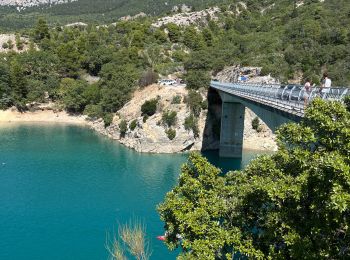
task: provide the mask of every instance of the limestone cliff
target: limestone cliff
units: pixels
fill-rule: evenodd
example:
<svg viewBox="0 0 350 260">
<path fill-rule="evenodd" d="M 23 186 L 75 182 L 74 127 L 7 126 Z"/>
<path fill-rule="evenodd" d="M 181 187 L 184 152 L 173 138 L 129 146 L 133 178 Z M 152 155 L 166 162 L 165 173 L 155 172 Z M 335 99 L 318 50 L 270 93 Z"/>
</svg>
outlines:
<svg viewBox="0 0 350 260">
<path fill-rule="evenodd" d="M 198 119 L 199 133 L 199 137 L 196 138 L 191 130 L 189 131 L 185 129 L 184 124 L 185 118 L 190 115 L 190 110 L 184 102 L 187 92 L 186 88 L 179 86 L 166 86 L 152 85 L 135 92 L 132 99 L 121 110 L 116 113 L 112 123 L 109 127 L 105 128 L 102 120 L 95 121 L 90 123 L 91 127 L 99 132 L 116 140 L 128 147 L 134 149 L 139 152 L 164 153 L 176 153 L 191 150 L 203 150 L 218 149 L 219 145 L 219 137 L 214 124 L 220 125 L 221 104 L 212 104 L 209 110 L 203 110 Z M 274 137 L 270 130 L 262 123 L 261 127 L 262 131 L 259 133 L 252 129 L 251 122 L 255 116 L 251 111 L 247 110 L 245 123 L 244 146 L 245 149 L 267 150 L 275 150 L 275 146 Z M 176 132 L 176 137 L 171 141 L 165 132 L 166 129 L 161 122 L 162 118 L 162 113 L 167 110 L 177 111 L 177 121 L 173 128 Z M 144 102 L 154 98 L 159 98 L 157 111 L 154 115 L 148 118 L 146 122 L 143 122 L 143 117 L 141 114 L 141 107 Z M 121 136 L 119 125 L 122 120 L 127 121 L 129 126 L 125 135 Z M 182 101 L 178 104 L 173 104 L 172 100 L 174 96 L 181 96 Z M 130 128 L 130 123 L 136 119 L 136 126 L 132 131 Z"/>
</svg>

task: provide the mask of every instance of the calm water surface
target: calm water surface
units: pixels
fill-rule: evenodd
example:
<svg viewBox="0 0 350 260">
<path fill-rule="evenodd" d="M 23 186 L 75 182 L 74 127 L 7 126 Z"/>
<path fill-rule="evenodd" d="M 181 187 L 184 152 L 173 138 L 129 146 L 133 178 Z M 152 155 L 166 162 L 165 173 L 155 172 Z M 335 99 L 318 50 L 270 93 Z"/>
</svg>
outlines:
<svg viewBox="0 0 350 260">
<path fill-rule="evenodd" d="M 163 233 L 163 226 L 155 209 L 157 204 L 163 200 L 165 193 L 175 186 L 181 165 L 186 161 L 188 155 L 161 155 L 139 154 L 95 133 L 90 130 L 76 126 L 58 125 L 0 124 L 0 259 L 85 259 L 108 259 L 105 247 L 107 234 L 117 229 L 119 223 L 126 223 L 131 219 L 138 218 L 145 222 L 152 252 L 151 259 L 175 259 L 177 253 L 170 253 L 162 243 L 154 238 Z M 221 159 L 213 152 L 205 155 L 215 164 L 225 170 L 241 168 L 241 161 L 229 159 Z M 246 164 L 256 153 L 245 153 L 242 165 Z"/>
</svg>

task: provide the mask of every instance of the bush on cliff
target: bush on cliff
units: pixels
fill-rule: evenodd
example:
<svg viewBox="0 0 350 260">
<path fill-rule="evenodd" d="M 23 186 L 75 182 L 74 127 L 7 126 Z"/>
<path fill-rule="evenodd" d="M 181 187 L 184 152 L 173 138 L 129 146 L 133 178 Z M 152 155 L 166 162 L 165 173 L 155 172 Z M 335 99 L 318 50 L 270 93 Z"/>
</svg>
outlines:
<svg viewBox="0 0 350 260">
<path fill-rule="evenodd" d="M 152 99 L 144 102 L 144 104 L 142 104 L 141 109 L 142 115 L 144 115 L 151 116 L 155 114 L 157 110 L 158 100 L 159 99 Z"/>
<path fill-rule="evenodd" d="M 191 90 L 190 90 L 187 96 L 186 97 L 185 101 L 188 107 L 190 108 L 191 112 L 195 117 L 199 117 L 202 109 L 202 104 L 203 100 L 202 96 L 199 92 Z"/>
<path fill-rule="evenodd" d="M 198 121 L 196 117 L 192 114 L 191 115 L 185 118 L 184 125 L 185 129 L 189 131 L 192 130 L 193 133 L 196 138 L 199 137 L 199 132 Z"/>
<path fill-rule="evenodd" d="M 166 130 L 165 133 L 166 133 L 168 138 L 170 139 L 168 140 L 173 140 L 176 136 L 176 131 L 177 130 L 173 129 L 170 128 Z"/>
<path fill-rule="evenodd" d="M 170 127 L 175 125 L 177 120 L 177 112 L 175 111 L 171 111 L 167 110 L 163 112 L 162 117 L 162 121 L 165 126 Z"/>
<path fill-rule="evenodd" d="M 118 127 L 119 125 L 119 129 L 121 137 L 124 137 L 128 129 L 128 125 L 126 120 L 122 120 L 119 124 Z"/>
</svg>

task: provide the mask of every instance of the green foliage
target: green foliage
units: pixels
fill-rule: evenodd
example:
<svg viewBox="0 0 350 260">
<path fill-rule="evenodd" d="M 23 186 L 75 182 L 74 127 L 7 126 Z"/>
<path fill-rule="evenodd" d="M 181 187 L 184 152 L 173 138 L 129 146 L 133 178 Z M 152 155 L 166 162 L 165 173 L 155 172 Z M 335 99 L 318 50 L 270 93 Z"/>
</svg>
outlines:
<svg viewBox="0 0 350 260">
<path fill-rule="evenodd" d="M 141 109 L 142 115 L 144 115 L 151 116 L 155 114 L 157 110 L 158 100 L 159 99 L 153 99 L 145 101 L 143 105 L 142 104 Z"/>
<path fill-rule="evenodd" d="M 145 122 L 147 121 L 149 117 L 146 113 L 143 117 L 143 123 L 147 123 Z"/>
<path fill-rule="evenodd" d="M 177 118 L 177 113 L 176 111 L 172 111 L 166 110 L 168 111 L 164 111 L 162 115 L 162 120 L 163 124 L 167 126 L 168 127 L 174 126 L 176 124 Z"/>
<path fill-rule="evenodd" d="M 182 96 L 178 95 L 177 95 L 173 97 L 171 104 L 181 104 L 182 100 Z"/>
<path fill-rule="evenodd" d="M 126 120 L 122 120 L 119 124 L 119 128 L 121 137 L 124 137 L 126 133 L 128 130 L 128 125 Z"/>
<path fill-rule="evenodd" d="M 350 111 L 340 102 L 325 102 L 317 98 L 308 108 L 304 120 L 299 124 L 292 123 L 283 126 L 277 131 L 279 150 L 274 155 L 260 157 L 252 162 L 245 170 L 222 175 L 220 170 L 211 165 L 198 154 L 191 154 L 188 163 L 183 166 L 178 185 L 166 195 L 164 202 L 157 207 L 167 232 L 166 243 L 171 250 L 181 246 L 184 250 L 183 256 L 194 259 L 211 259 L 224 258 L 231 259 L 233 255 L 239 254 L 243 257 L 262 259 L 300 259 L 304 258 L 317 259 L 325 258 L 345 259 L 350 257 L 349 244 L 349 232 L 350 194 L 349 190 L 350 170 Z M 179 234 L 183 240 L 178 240 Z"/>
<path fill-rule="evenodd" d="M 4 49 L 8 49 L 9 47 L 8 43 L 6 42 L 5 41 L 2 45 L 3 50 Z"/>
<path fill-rule="evenodd" d="M 168 34 L 170 41 L 175 43 L 179 41 L 182 33 L 180 27 L 173 23 L 168 23 L 166 27 L 168 31 Z"/>
<path fill-rule="evenodd" d="M 138 73 L 135 67 L 131 65 L 123 66 L 109 63 L 104 65 L 102 69 L 100 74 L 101 78 L 101 102 L 103 106 L 104 111 L 115 112 L 121 108 L 130 99 L 132 91 L 134 90 L 136 83 L 136 78 L 138 77 Z"/>
<path fill-rule="evenodd" d="M 184 125 L 185 129 L 189 131 L 192 130 L 193 133 L 196 138 L 199 137 L 199 132 L 198 121 L 196 117 L 192 114 L 191 115 L 185 118 Z"/>
<path fill-rule="evenodd" d="M 37 42 L 39 42 L 45 39 L 50 39 L 50 35 L 49 30 L 47 23 L 44 19 L 40 18 L 41 19 L 38 19 L 37 23 L 34 29 L 33 36 L 34 40 Z"/>
<path fill-rule="evenodd" d="M 201 104 L 201 109 L 203 110 L 207 110 L 208 108 L 208 101 L 207 100 L 203 100 L 203 102 Z"/>
<path fill-rule="evenodd" d="M 252 120 L 251 124 L 253 129 L 257 131 L 258 131 L 258 129 L 260 125 L 260 121 L 258 117 L 256 117 Z"/>
<path fill-rule="evenodd" d="M 87 104 L 84 110 L 84 114 L 88 116 L 89 118 L 93 119 L 97 119 L 103 117 L 103 111 L 101 105 Z M 107 120 L 107 126 L 109 122 L 107 117 L 104 117 L 104 121 L 106 118 L 105 125 Z"/>
<path fill-rule="evenodd" d="M 13 41 L 10 39 L 7 41 L 7 45 L 8 49 L 12 50 L 14 47 Z"/>
<path fill-rule="evenodd" d="M 155 83 L 157 83 L 158 79 L 158 74 L 150 70 L 148 70 L 142 75 L 139 81 L 139 86 L 141 87 L 145 87 Z"/>
<path fill-rule="evenodd" d="M 107 127 L 111 125 L 113 121 L 113 114 L 111 113 L 105 113 L 103 116 L 104 126 Z"/>
<path fill-rule="evenodd" d="M 176 130 L 171 128 L 168 129 L 164 132 L 166 133 L 168 138 L 170 139 L 168 140 L 173 140 L 176 136 Z"/>
<path fill-rule="evenodd" d="M 86 90 L 87 84 L 86 82 L 80 80 L 76 80 L 68 78 L 64 78 L 61 82 L 59 89 L 59 95 L 61 99 L 65 109 L 69 112 L 75 113 L 79 113 L 83 111 L 87 103 L 86 97 L 84 95 L 84 91 Z"/>
<path fill-rule="evenodd" d="M 23 42 L 18 34 L 17 33 L 15 37 L 16 45 L 17 49 L 19 50 L 23 50 L 24 46 L 24 42 Z"/>
<path fill-rule="evenodd" d="M 197 117 L 200 115 L 202 108 L 202 104 L 203 100 L 202 96 L 199 92 L 191 90 L 190 90 L 185 100 L 187 104 L 187 105 L 190 109 L 192 114 L 196 117 Z"/>
<path fill-rule="evenodd" d="M 137 126 L 137 120 L 135 119 L 130 123 L 129 128 L 131 131 L 134 131 Z"/>
<path fill-rule="evenodd" d="M 186 75 L 187 88 L 190 89 L 197 90 L 201 88 L 208 88 L 210 83 L 210 76 L 208 72 L 207 71 L 199 70 L 189 70 Z"/>
<path fill-rule="evenodd" d="M 9 86 L 10 84 L 11 91 L 10 95 L 11 95 L 14 101 L 15 106 L 20 110 L 24 109 L 25 105 L 26 97 L 27 99 L 28 91 L 27 80 L 25 76 L 25 72 L 23 68 L 17 59 L 13 59 L 10 65 L 9 78 Z"/>
</svg>

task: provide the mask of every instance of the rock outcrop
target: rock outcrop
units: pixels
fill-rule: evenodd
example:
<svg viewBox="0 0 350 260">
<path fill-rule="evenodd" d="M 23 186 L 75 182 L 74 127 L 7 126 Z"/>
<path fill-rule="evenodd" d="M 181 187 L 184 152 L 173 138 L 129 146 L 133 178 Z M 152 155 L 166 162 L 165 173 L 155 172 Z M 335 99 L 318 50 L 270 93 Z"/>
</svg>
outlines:
<svg viewBox="0 0 350 260">
<path fill-rule="evenodd" d="M 24 37 L 20 37 L 20 39 L 22 43 L 22 47 L 21 48 L 17 48 L 20 47 L 16 45 L 16 36 L 13 34 L 0 34 L 0 53 L 3 52 L 15 51 L 16 52 L 23 52 L 28 50 L 29 48 L 29 39 Z"/>
<path fill-rule="evenodd" d="M 276 79 L 270 76 L 271 75 L 262 76 L 261 73 L 262 68 L 260 67 L 242 67 L 238 65 L 234 66 L 227 67 L 223 70 L 218 73 L 214 78 L 214 79 L 219 81 L 222 82 L 236 82 L 240 81 L 239 77 L 244 77 L 244 82 L 249 83 L 271 84 L 276 84 L 280 82 Z"/>
<path fill-rule="evenodd" d="M 128 147 L 134 149 L 139 152 L 160 153 L 177 153 L 185 151 L 200 150 L 210 150 L 219 148 L 219 136 L 214 132 L 213 121 L 220 122 L 221 108 L 221 104 L 211 109 L 211 113 L 206 110 L 203 111 L 198 119 L 199 137 L 195 137 L 192 131 L 186 130 L 184 126 L 185 118 L 190 115 L 190 110 L 183 101 L 187 94 L 186 88 L 179 86 L 165 86 L 153 85 L 134 92 L 132 100 L 116 113 L 112 123 L 109 127 L 105 128 L 102 120 L 93 121 L 89 123 L 91 127 L 100 133 L 118 141 Z M 256 114 L 247 109 L 245 120 L 244 143 L 244 148 L 248 149 L 272 151 L 276 149 L 276 145 L 274 139 L 274 135 L 262 121 L 260 133 L 252 129 L 252 121 Z M 177 120 L 176 124 L 173 128 L 176 132 L 176 137 L 170 141 L 165 132 L 166 128 L 162 123 L 162 112 L 168 110 L 177 111 Z M 154 98 L 159 99 L 157 112 L 144 122 L 141 113 L 141 106 L 144 102 Z M 119 124 L 123 120 L 127 121 L 129 126 L 125 136 L 121 135 Z M 172 104 L 173 96 L 181 96 L 182 102 L 179 104 Z M 132 131 L 130 128 L 130 123 L 136 119 L 136 127 Z"/>
<path fill-rule="evenodd" d="M 126 146 L 134 149 L 139 152 L 164 153 L 176 153 L 188 150 L 202 150 L 202 139 L 206 117 L 206 111 L 202 112 L 199 118 L 200 137 L 195 138 L 193 132 L 185 129 L 184 124 L 185 118 L 190 115 L 190 111 L 187 106 L 183 101 L 188 91 L 182 86 L 165 86 L 153 85 L 134 92 L 132 100 L 125 105 L 121 110 L 119 110 L 114 118 L 112 125 L 105 129 L 102 120 L 91 123 L 92 128 L 118 141 Z M 177 121 L 173 128 L 176 132 L 176 136 L 172 141 L 167 137 L 166 128 L 162 123 L 162 112 L 168 110 L 177 112 Z M 141 106 L 146 100 L 159 98 L 157 112 L 152 116 L 148 118 L 146 122 L 143 122 L 143 117 L 141 114 Z M 133 131 L 128 126 L 128 130 L 124 136 L 121 135 L 119 125 L 123 119 L 130 125 L 131 121 L 136 120 L 136 126 Z M 173 104 L 172 101 L 175 96 L 180 96 L 182 100 L 180 104 Z"/>
<path fill-rule="evenodd" d="M 206 24 L 208 22 L 208 18 L 209 16 L 211 20 L 217 20 L 220 13 L 220 8 L 216 7 L 211 8 L 200 11 L 194 12 L 190 12 L 189 13 L 187 9 L 184 9 L 188 12 L 184 12 L 160 18 L 156 22 L 152 24 L 155 27 L 160 27 L 170 23 L 173 23 L 179 26 L 185 26 L 202 24 Z"/>
</svg>

